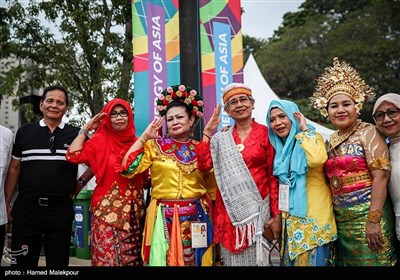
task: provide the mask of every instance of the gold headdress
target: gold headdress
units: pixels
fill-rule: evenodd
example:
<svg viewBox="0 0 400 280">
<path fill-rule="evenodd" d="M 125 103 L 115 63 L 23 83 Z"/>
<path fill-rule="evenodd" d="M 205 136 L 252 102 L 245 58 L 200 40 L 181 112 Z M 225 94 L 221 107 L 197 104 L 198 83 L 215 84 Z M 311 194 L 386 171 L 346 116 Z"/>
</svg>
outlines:
<svg viewBox="0 0 400 280">
<path fill-rule="evenodd" d="M 317 80 L 318 83 L 312 97 L 310 97 L 311 105 L 313 108 L 319 110 L 324 117 L 328 117 L 327 107 L 329 100 L 334 96 L 340 94 L 344 94 L 349 96 L 355 101 L 357 113 L 359 113 L 365 101 L 373 99 L 375 95 L 374 90 L 364 82 L 356 71 L 350 65 L 345 62 L 339 63 L 337 56 L 333 60 L 333 68 L 332 66 L 325 68 L 325 72 Z"/>
</svg>

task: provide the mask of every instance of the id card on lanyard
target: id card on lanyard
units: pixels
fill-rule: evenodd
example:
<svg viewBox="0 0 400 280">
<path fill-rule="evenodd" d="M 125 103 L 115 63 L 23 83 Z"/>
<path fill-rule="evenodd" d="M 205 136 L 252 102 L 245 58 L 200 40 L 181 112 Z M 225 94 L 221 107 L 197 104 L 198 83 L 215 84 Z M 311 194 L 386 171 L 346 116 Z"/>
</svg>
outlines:
<svg viewBox="0 0 400 280">
<path fill-rule="evenodd" d="M 279 191 L 278 208 L 279 210 L 289 212 L 289 185 L 280 183 L 279 186 Z"/>
</svg>

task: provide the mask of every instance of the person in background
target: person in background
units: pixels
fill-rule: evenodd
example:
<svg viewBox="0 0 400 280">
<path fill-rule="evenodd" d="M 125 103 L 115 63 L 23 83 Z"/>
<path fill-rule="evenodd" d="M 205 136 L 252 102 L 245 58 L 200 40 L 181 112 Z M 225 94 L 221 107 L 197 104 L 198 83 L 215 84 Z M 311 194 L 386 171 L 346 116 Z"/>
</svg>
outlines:
<svg viewBox="0 0 400 280">
<path fill-rule="evenodd" d="M 117 170 L 120 165 L 120 154 L 124 154 L 136 140 L 133 113 L 129 103 L 122 99 L 116 98 L 107 103 L 100 113 L 96 115 L 85 125 L 67 150 L 67 161 L 75 164 L 84 163 L 91 168 L 96 178 L 96 186 L 92 195 L 90 210 L 92 214 L 91 233 L 91 266 L 142 266 L 141 251 L 142 229 L 141 220 L 144 216 L 144 188 L 147 184 L 146 173 L 131 180 L 122 176 Z M 93 136 L 85 142 L 85 138 L 91 130 L 95 130 Z"/>
<path fill-rule="evenodd" d="M 198 156 L 200 170 L 206 171 L 214 168 L 218 188 L 215 204 L 214 233 L 214 242 L 221 245 L 222 262 L 223 266 L 255 266 L 270 265 L 269 260 L 270 247 L 267 241 L 263 236 L 264 228 L 271 228 L 275 239 L 280 236 L 281 224 L 281 214 L 278 208 L 278 179 L 273 174 L 273 167 L 274 149 L 268 139 L 268 128 L 254 121 L 252 114 L 255 102 L 250 88 L 243 83 L 233 83 L 226 86 L 222 97 L 225 111 L 234 121 L 234 126 L 227 129 L 223 129 L 211 137 L 211 132 L 219 126 L 220 104 L 215 108 L 212 116 L 206 125 L 203 132 L 203 141 L 196 149 Z"/>
<path fill-rule="evenodd" d="M 1 125 L 0 126 L 0 252 L 2 253 L 4 248 L 6 225 L 8 222 L 4 191 L 7 173 L 9 165 L 11 160 L 11 156 L 12 148 L 14 140 L 14 136 L 11 130 Z M 0 108 L 1 106 L 1 95 L 0 97 Z"/>
<path fill-rule="evenodd" d="M 392 169 L 388 187 L 391 199 L 393 203 L 395 216 L 395 226 L 397 238 L 400 242 L 400 95 L 396 93 L 387 93 L 376 100 L 372 113 L 377 127 L 389 140 L 389 150 Z"/>
<path fill-rule="evenodd" d="M 23 253 L 15 255 L 17 267 L 38 267 L 41 247 L 43 241 L 47 267 L 65 268 L 69 265 L 69 259 L 72 224 L 74 217 L 73 196 L 81 184 L 77 179 L 77 165 L 68 163 L 65 158 L 66 150 L 78 133 L 79 128 L 64 123 L 62 119 L 68 108 L 68 93 L 62 86 L 50 86 L 45 88 L 39 105 L 44 118 L 35 122 L 26 124 L 18 129 L 15 140 L 5 188 L 5 198 L 9 223 L 12 222 L 12 251 Z M 18 184 L 18 195 L 13 205 L 11 205 L 11 199 Z"/>
<path fill-rule="evenodd" d="M 275 149 L 274 168 L 274 175 L 279 177 L 281 193 L 288 193 L 287 200 L 279 200 L 282 212 L 282 238 L 281 253 L 283 265 L 288 266 L 330 266 L 333 262 L 334 241 L 338 238 L 329 187 L 326 183 L 323 167 L 327 159 L 327 155 L 324 141 L 321 135 L 315 132 L 315 128 L 307 123 L 305 117 L 294 102 L 283 100 L 272 100 L 268 109 L 266 122 L 269 128 L 269 140 Z"/>
<path fill-rule="evenodd" d="M 152 184 L 151 189 L 151 199 L 147 212 L 142 253 L 145 264 L 152 266 L 208 266 L 213 265 L 213 248 L 212 239 L 213 235 L 211 198 L 216 186 L 206 183 L 213 181 L 208 178 L 213 176 L 212 172 L 200 172 L 197 167 L 199 163 L 195 151 L 198 141 L 191 139 L 190 134 L 191 129 L 203 116 L 203 102 L 197 91 L 186 85 L 173 85 L 162 91 L 157 100 L 157 107 L 162 118 L 157 118 L 153 120 L 139 138 L 131 147 L 122 160 L 123 175 L 132 178 L 145 171 L 150 170 Z M 192 239 L 192 223 L 198 226 L 207 225 L 207 237 L 203 240 Z M 164 123 L 165 118 L 168 136 L 162 137 L 158 134 Z"/>
<path fill-rule="evenodd" d="M 387 185 L 390 175 L 390 166 L 388 148 L 383 137 L 375 126 L 369 123 L 362 122 L 358 117 L 364 103 L 374 96 L 373 89 L 364 82 L 354 68 L 345 62 L 340 63 L 336 56 L 333 60 L 333 66 L 326 68 L 324 73 L 318 79 L 318 84 L 310 100 L 313 107 L 321 112 L 322 116 L 328 116 L 333 125 L 338 129 L 330 136 L 328 152 L 328 159 L 324 166 L 326 174 L 330 181 L 331 192 L 338 233 L 335 266 L 393 266 L 398 262 L 399 256 L 395 244 L 396 240 L 395 235 L 393 209 L 391 201 L 387 194 Z"/>
</svg>

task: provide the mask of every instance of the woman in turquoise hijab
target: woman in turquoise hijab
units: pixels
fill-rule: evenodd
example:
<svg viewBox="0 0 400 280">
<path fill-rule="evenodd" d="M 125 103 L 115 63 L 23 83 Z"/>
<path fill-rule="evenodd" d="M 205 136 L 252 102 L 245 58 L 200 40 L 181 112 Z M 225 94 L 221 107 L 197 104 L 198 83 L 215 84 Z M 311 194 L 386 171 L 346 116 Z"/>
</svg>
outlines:
<svg viewBox="0 0 400 280">
<path fill-rule="evenodd" d="M 286 266 L 328 266 L 333 264 L 333 245 L 338 236 L 333 211 L 330 191 L 325 180 L 323 166 L 327 158 L 324 140 L 320 134 L 316 133 L 313 126 L 307 125 L 306 120 L 296 104 L 290 101 L 280 100 L 272 100 L 268 109 L 266 122 L 269 128 L 269 139 L 276 152 L 274 160 L 274 175 L 278 177 L 280 182 L 279 191 L 279 208 L 282 212 L 282 232 L 281 255 L 282 264 Z"/>
</svg>

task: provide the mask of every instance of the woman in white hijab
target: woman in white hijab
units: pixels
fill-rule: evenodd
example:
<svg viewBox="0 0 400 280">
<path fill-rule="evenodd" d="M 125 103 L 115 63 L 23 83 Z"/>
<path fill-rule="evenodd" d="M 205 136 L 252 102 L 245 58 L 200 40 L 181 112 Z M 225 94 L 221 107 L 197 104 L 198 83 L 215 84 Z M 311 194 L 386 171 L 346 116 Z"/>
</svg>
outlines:
<svg viewBox="0 0 400 280">
<path fill-rule="evenodd" d="M 390 160 L 392 166 L 391 177 L 389 183 L 389 192 L 393 202 L 396 219 L 396 226 L 395 224 L 397 239 L 400 240 L 400 95 L 396 93 L 389 93 L 380 97 L 376 102 L 373 109 L 373 117 L 378 128 L 384 135 L 388 137 L 389 142 Z"/>
</svg>

